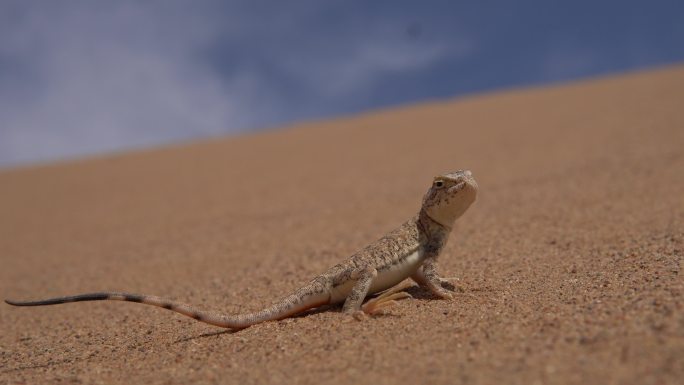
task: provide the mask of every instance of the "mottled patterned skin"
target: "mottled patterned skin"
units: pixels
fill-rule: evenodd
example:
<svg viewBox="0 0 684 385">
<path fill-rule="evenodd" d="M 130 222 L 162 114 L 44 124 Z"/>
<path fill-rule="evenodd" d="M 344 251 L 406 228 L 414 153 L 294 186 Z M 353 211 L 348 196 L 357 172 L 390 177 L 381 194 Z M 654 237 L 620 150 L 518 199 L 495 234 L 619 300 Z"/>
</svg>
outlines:
<svg viewBox="0 0 684 385">
<path fill-rule="evenodd" d="M 420 213 L 399 227 L 355 254 L 345 261 L 333 267 L 293 293 L 269 307 L 258 312 L 236 315 L 223 315 L 199 311 L 190 306 L 154 296 L 111 292 L 83 294 L 74 296 L 27 302 L 5 300 L 8 304 L 18 306 L 40 306 L 82 301 L 113 300 L 136 302 L 160 307 L 180 313 L 206 323 L 225 328 L 242 329 L 261 322 L 282 319 L 315 307 L 343 302 L 343 312 L 357 316 L 368 313 L 372 314 L 392 303 L 397 299 L 408 297 L 407 293 L 390 289 L 409 277 L 441 299 L 450 299 L 453 295 L 441 285 L 446 282 L 437 274 L 437 258 L 446 243 L 454 221 L 461 216 L 475 200 L 478 187 L 470 172 L 462 170 L 435 177 L 432 185 L 424 197 Z M 383 292 L 380 296 L 363 305 L 364 300 L 368 295 Z"/>
</svg>

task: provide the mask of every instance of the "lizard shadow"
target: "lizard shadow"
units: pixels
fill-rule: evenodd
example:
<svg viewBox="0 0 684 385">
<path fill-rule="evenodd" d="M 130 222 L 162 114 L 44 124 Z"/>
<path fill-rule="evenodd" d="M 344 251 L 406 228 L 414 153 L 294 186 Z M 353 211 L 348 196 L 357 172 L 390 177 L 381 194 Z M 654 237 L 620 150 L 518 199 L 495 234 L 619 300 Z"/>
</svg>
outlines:
<svg viewBox="0 0 684 385">
<path fill-rule="evenodd" d="M 440 299 L 436 295 L 431 292 L 426 288 L 422 286 L 415 285 L 408 287 L 405 291 L 411 295 L 415 299 L 425 300 L 429 300 Z M 443 283 L 442 286 L 452 292 L 460 292 L 457 287 L 451 283 Z"/>
<path fill-rule="evenodd" d="M 226 334 L 234 334 L 246 329 L 224 329 L 218 331 L 203 333 L 198 335 L 186 337 L 175 340 L 172 344 L 175 344 L 192 341 L 204 338 L 212 337 L 221 335 Z M 326 305 L 295 315 L 287 318 L 300 318 L 315 314 L 321 313 L 333 310 L 338 306 L 332 305 Z"/>
<path fill-rule="evenodd" d="M 179 343 L 192 341 L 198 339 L 211 337 L 220 335 L 225 334 L 233 334 L 243 329 L 225 329 L 219 331 L 203 333 L 195 336 L 186 337 L 173 341 L 173 344 L 177 344 Z"/>
<path fill-rule="evenodd" d="M 217 336 L 225 334 L 234 334 L 245 329 L 226 329 L 220 331 L 204 333 L 194 336 L 187 337 L 179 339 L 173 342 L 174 344 L 191 341 L 199 339 Z M 414 285 L 407 288 L 404 291 L 411 295 L 413 299 L 426 300 L 431 300 L 436 298 L 436 296 L 426 289 L 421 286 Z M 335 312 L 341 312 L 341 307 L 338 305 L 324 305 L 287 318 L 301 318 L 316 314 L 332 311 Z M 398 317 L 398 316 L 389 312 L 376 314 L 373 317 Z M 454 285 L 448 283 L 442 285 L 446 288 L 455 291 Z"/>
<path fill-rule="evenodd" d="M 433 294 L 428 290 L 422 287 L 418 286 L 414 286 L 407 288 L 405 291 L 413 297 L 413 299 L 426 300 L 428 300 L 435 299 L 435 295 Z"/>
</svg>

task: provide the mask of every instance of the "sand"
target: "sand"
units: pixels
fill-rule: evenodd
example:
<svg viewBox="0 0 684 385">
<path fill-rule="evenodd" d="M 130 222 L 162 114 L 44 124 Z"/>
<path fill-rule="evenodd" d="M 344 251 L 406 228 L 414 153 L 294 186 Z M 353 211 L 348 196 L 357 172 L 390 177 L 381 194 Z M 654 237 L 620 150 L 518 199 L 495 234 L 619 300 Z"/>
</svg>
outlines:
<svg viewBox="0 0 684 385">
<path fill-rule="evenodd" d="M 471 168 L 480 185 L 479 199 L 458 223 L 441 260 L 440 271 L 456 280 L 455 301 L 437 300 L 421 288 L 408 289 L 415 299 L 403 301 L 388 313 L 359 323 L 332 308 L 231 333 L 161 309 L 120 302 L 91 302 L 39 308 L 15 308 L 0 304 L 0 383 L 204 384 L 211 383 L 497 384 L 680 384 L 684 375 L 684 67 L 674 67 L 538 89 L 515 90 L 388 110 L 344 119 L 309 123 L 280 130 L 57 164 L 0 171 L 0 298 L 29 299 L 102 290 L 118 290 L 163 295 L 211 310 L 234 312 L 259 309 L 395 227 L 415 213 L 434 174 L 461 168 Z"/>
</svg>

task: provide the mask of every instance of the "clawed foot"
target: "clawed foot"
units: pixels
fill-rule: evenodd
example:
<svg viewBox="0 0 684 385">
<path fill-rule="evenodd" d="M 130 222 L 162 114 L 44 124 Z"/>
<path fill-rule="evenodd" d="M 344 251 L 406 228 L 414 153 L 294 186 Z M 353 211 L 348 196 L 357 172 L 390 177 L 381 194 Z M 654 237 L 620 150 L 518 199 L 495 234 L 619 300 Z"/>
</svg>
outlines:
<svg viewBox="0 0 684 385">
<path fill-rule="evenodd" d="M 413 285 L 409 282 L 404 280 L 404 282 L 383 292 L 378 296 L 366 302 L 361 308 L 361 310 L 354 314 L 355 318 L 359 319 L 359 313 L 361 313 L 364 317 L 366 314 L 371 315 L 384 314 L 386 308 L 390 307 L 396 304 L 398 300 L 404 299 L 413 297 L 408 293 L 403 291 L 401 291 Z"/>
<path fill-rule="evenodd" d="M 439 282 L 434 283 L 428 282 L 426 286 L 432 294 L 442 299 L 446 300 L 450 300 L 454 298 L 453 293 L 452 295 L 452 290 L 446 288 L 442 286 L 443 281 L 449 282 L 444 279 L 440 277 Z"/>
<path fill-rule="evenodd" d="M 440 278 L 442 277 L 439 278 L 440 284 L 441 286 L 449 290 L 454 291 L 455 291 L 457 286 L 456 285 L 453 281 L 460 279 L 457 277 Z"/>
</svg>

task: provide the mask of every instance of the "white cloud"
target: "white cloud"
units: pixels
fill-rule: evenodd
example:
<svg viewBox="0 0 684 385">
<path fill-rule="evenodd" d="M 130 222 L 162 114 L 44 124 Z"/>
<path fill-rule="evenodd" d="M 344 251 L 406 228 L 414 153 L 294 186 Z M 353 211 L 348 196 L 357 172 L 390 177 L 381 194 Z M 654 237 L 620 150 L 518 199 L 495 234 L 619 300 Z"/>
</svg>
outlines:
<svg viewBox="0 0 684 385">
<path fill-rule="evenodd" d="M 413 46 L 408 42 L 397 39 L 371 38 L 362 40 L 348 51 L 339 52 L 332 52 L 328 55 L 309 57 L 305 54 L 283 64 L 293 75 L 306 81 L 308 87 L 317 91 L 324 97 L 336 97 L 361 91 L 374 81 L 377 76 L 390 72 L 398 72 L 418 69 L 428 65 L 446 55 L 449 47 L 439 44 Z M 307 61 L 314 65 L 302 66 L 301 61 Z"/>
<path fill-rule="evenodd" d="M 302 2 L 267 11 L 250 3 L 147 1 L 92 2 L 88 1 L 43 2 L 39 5 L 21 1 L 0 4 L 0 165 L 78 156 L 225 133 L 319 115 L 321 110 L 342 112 L 349 101 L 367 93 L 380 75 L 424 68 L 448 54 L 469 51 L 469 44 L 449 45 L 436 42 L 417 44 L 403 34 L 405 26 L 393 19 L 374 20 L 367 30 L 341 34 L 340 28 L 327 28 L 321 14 L 330 14 L 330 3 Z"/>
<path fill-rule="evenodd" d="M 219 21 L 204 17 L 192 17 L 192 9 L 174 9 L 164 14 L 165 8 L 146 2 L 119 2 L 103 7 L 101 1 L 73 7 L 55 3 L 23 9 L 24 15 L 1 27 L 0 57 L 19 59 L 27 76 L 20 82 L 14 81 L 0 89 L 0 162 L 8 163 L 49 159 L 107 151 L 228 132 L 253 123 L 248 111 L 249 96 L 255 88 L 263 87 L 255 77 L 240 76 L 224 79 L 198 59 L 196 53 L 220 32 Z"/>
</svg>

